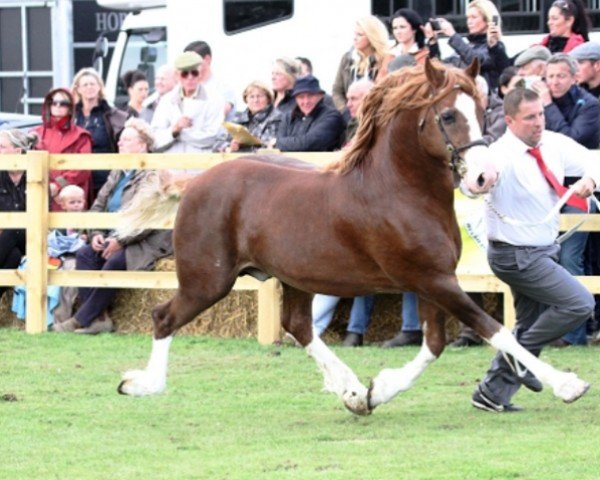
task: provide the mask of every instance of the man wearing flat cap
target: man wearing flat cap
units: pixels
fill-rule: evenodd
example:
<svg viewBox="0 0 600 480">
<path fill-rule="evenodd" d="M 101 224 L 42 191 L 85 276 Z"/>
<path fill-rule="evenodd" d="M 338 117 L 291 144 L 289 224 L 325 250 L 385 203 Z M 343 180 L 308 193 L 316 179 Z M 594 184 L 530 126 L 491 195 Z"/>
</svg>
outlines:
<svg viewBox="0 0 600 480">
<path fill-rule="evenodd" d="M 580 45 L 571 51 L 570 55 L 578 61 L 579 67 L 577 74 L 577 80 L 580 85 L 595 97 L 600 99 L 600 43 L 596 42 L 587 42 Z"/>
<path fill-rule="evenodd" d="M 296 106 L 290 111 L 284 114 L 274 146 L 283 151 L 332 151 L 339 148 L 345 128 L 343 118 L 337 109 L 327 104 L 323 100 L 326 93 L 321 89 L 318 79 L 311 75 L 297 78 L 292 94 L 296 102 Z"/>
<path fill-rule="evenodd" d="M 194 52 L 189 51 L 178 55 L 173 65 L 177 71 L 178 85 L 162 97 L 157 108 L 152 121 L 152 127 L 156 136 L 157 151 L 172 153 L 183 152 L 210 152 L 220 130 L 224 119 L 224 112 L 221 102 L 208 98 L 207 91 L 201 86 L 199 68 L 203 61 L 201 56 Z"/>
<path fill-rule="evenodd" d="M 518 55 L 513 65 L 518 68 L 518 74 L 522 76 L 534 76 L 545 77 L 546 64 L 552 55 L 549 49 L 540 45 L 536 45 L 529 48 Z"/>
</svg>

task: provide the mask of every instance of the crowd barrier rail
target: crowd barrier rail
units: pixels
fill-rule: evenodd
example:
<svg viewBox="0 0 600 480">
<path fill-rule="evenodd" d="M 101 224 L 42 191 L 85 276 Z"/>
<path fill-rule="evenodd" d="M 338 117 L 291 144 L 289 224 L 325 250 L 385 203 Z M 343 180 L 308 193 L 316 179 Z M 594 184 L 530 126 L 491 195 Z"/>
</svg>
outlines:
<svg viewBox="0 0 600 480">
<path fill-rule="evenodd" d="M 46 332 L 47 285 L 90 287 L 103 287 L 157 289 L 177 289 L 176 272 L 132 271 L 65 271 L 49 269 L 47 258 L 47 232 L 56 228 L 72 228 L 85 229 L 92 228 L 113 229 L 119 224 L 119 213 L 69 213 L 48 211 L 48 170 L 173 169 L 205 169 L 240 156 L 239 154 L 101 154 L 50 154 L 44 151 L 33 151 L 23 155 L 0 155 L 0 170 L 25 170 L 27 174 L 27 203 L 25 212 L 0 212 L 0 230 L 12 228 L 26 229 L 28 266 L 23 270 L 0 270 L 0 285 L 12 286 L 25 285 L 27 292 L 25 331 L 32 334 Z M 261 282 L 251 277 L 240 277 L 234 286 L 234 290 L 257 290 L 258 305 L 257 336 L 260 344 L 270 344 L 280 339 L 281 331 L 280 313 L 281 289 L 276 278 Z M 458 267 L 457 274 L 461 287 L 468 292 L 495 292 L 503 294 L 505 326 L 512 327 L 516 321 L 510 288 L 494 276 L 486 262 L 476 265 L 465 265 L 461 262 Z M 283 154 L 318 165 L 324 165 L 339 157 L 340 152 L 320 153 L 289 153 Z M 600 294 L 600 276 L 577 277 L 593 294 Z M 600 215 L 588 214 L 580 231 L 600 231 Z M 561 215 L 561 228 L 567 230 L 582 220 L 582 215 Z M 172 228 L 174 218 L 163 224 L 149 224 L 145 227 L 165 229 Z"/>
</svg>

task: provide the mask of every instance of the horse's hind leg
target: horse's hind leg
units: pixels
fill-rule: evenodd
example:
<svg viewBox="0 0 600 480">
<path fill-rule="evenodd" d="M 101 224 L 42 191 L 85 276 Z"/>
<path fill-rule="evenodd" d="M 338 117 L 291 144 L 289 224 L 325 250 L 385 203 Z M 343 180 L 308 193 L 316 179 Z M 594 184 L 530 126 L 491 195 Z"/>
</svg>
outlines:
<svg viewBox="0 0 600 480">
<path fill-rule="evenodd" d="M 231 285 L 218 290 L 213 288 L 211 292 L 199 292 L 195 289 L 191 290 L 180 287 L 174 297 L 169 301 L 154 308 L 152 314 L 154 326 L 154 333 L 151 356 L 145 369 L 125 372 L 118 388 L 118 393 L 136 396 L 143 396 L 161 393 L 166 387 L 167 368 L 170 345 L 174 334 L 178 329 L 192 320 L 200 313 L 214 304 L 229 292 Z"/>
<path fill-rule="evenodd" d="M 421 348 L 414 359 L 399 369 L 383 369 L 372 382 L 369 391 L 369 403 L 371 409 L 388 402 L 400 393 L 410 389 L 428 366 L 440 356 L 445 346 L 445 315 L 440 308 L 419 298 L 419 314 L 425 335 Z"/>
<path fill-rule="evenodd" d="M 342 401 L 347 409 L 356 414 L 365 415 L 370 413 L 367 395 L 369 391 L 358 379 L 354 372 L 333 353 L 317 335 L 313 334 L 311 309 L 312 295 L 294 288 L 283 283 L 283 299 L 282 322 L 284 329 L 304 347 L 306 351 L 316 362 L 324 377 L 325 389 L 337 395 Z"/>
</svg>

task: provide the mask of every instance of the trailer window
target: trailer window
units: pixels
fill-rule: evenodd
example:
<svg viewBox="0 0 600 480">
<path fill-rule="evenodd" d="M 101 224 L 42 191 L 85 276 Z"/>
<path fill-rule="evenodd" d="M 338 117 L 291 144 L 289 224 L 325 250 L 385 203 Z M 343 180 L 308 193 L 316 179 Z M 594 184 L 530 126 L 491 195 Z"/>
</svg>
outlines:
<svg viewBox="0 0 600 480">
<path fill-rule="evenodd" d="M 126 107 L 128 99 L 127 92 L 122 80 L 123 75 L 129 70 L 137 69 L 143 71 L 146 75 L 152 91 L 154 84 L 154 77 L 156 69 L 167 62 L 167 54 L 166 31 L 164 28 L 154 28 L 156 29 L 132 31 L 128 32 L 128 36 L 124 51 L 122 60 L 119 71 L 119 77 L 114 105 L 120 108 Z"/>
<path fill-rule="evenodd" d="M 224 26 L 226 34 L 235 34 L 244 31 L 280 21 L 290 18 L 293 14 L 293 0 L 224 0 Z"/>
</svg>

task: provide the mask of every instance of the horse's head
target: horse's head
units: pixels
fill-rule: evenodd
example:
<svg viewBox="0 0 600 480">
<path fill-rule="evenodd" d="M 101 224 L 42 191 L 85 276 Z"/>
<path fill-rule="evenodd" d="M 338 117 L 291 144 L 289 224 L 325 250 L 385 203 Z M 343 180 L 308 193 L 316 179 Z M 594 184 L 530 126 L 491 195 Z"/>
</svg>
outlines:
<svg viewBox="0 0 600 480">
<path fill-rule="evenodd" d="M 430 165 L 434 168 L 436 159 L 438 167 L 448 168 L 463 176 L 465 172 L 465 160 L 481 152 L 485 152 L 482 138 L 483 109 L 477 100 L 478 92 L 474 80 L 480 67 L 477 60 L 465 70 L 445 66 L 438 62 L 427 59 L 425 65 L 402 69 L 387 76 L 374 87 L 364 99 L 359 113 L 360 124 L 351 147 L 341 160 L 328 166 L 328 170 L 344 174 L 365 163 L 378 142 L 386 151 L 389 157 L 395 159 L 409 156 L 416 159 L 416 154 L 420 152 L 435 162 Z"/>
<path fill-rule="evenodd" d="M 437 66 L 427 59 L 424 70 L 431 89 L 430 97 L 432 101 L 422 112 L 419 121 L 419 134 L 421 146 L 433 156 L 445 159 L 454 175 L 455 187 L 467 171 L 467 165 L 476 159 L 485 158 L 487 144 L 482 140 L 483 108 L 477 98 L 479 94 L 474 81 L 479 71 L 479 62 L 476 58 L 473 63 L 464 70 Z"/>
</svg>

